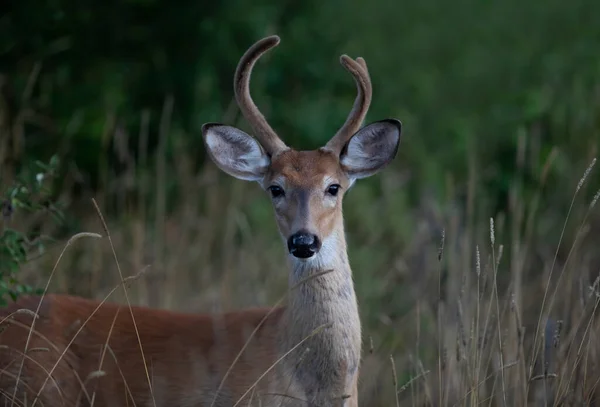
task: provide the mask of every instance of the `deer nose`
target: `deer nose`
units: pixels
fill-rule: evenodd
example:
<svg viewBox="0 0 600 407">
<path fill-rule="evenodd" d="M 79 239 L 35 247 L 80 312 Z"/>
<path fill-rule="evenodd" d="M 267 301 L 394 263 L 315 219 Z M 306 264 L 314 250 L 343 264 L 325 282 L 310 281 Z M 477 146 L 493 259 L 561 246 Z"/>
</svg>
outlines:
<svg viewBox="0 0 600 407">
<path fill-rule="evenodd" d="M 317 236 L 306 231 L 299 231 L 290 237 L 287 242 L 288 246 L 289 253 L 298 258 L 306 259 L 311 257 L 317 253 L 321 249 L 321 244 L 320 240 Z"/>
</svg>

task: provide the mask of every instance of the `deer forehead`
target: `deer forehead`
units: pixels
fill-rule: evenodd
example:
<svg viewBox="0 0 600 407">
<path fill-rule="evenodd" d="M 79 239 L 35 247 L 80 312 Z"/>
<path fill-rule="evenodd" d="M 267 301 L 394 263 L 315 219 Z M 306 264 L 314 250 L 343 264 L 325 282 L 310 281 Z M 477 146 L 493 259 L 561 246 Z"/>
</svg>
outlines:
<svg viewBox="0 0 600 407">
<path fill-rule="evenodd" d="M 288 187 L 305 189 L 322 188 L 332 183 L 339 183 L 343 185 L 347 184 L 347 179 L 342 170 L 338 159 L 333 153 L 323 150 L 300 151 L 292 150 L 287 150 L 274 157 L 271 163 L 268 179 L 271 182 L 279 181 Z"/>
</svg>

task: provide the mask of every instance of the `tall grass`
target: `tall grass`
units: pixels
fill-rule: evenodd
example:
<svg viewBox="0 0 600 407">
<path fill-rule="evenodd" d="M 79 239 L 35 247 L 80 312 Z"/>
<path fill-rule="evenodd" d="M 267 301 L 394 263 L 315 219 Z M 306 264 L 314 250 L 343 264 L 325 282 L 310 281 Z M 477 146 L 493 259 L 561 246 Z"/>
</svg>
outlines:
<svg viewBox="0 0 600 407">
<path fill-rule="evenodd" d="M 364 346 L 360 385 L 360 404 L 370 406 L 411 405 L 487 405 L 498 406 L 591 404 L 600 375 L 596 309 L 600 300 L 597 202 L 599 195 L 588 188 L 589 179 L 598 179 L 591 159 L 549 181 L 558 152 L 554 150 L 544 156 L 542 165 L 535 169 L 540 188 L 527 195 L 520 179 L 511 180 L 508 213 L 491 213 L 484 189 L 478 182 L 476 160 L 469 160 L 471 177 L 462 185 L 447 175 L 446 197 L 423 196 L 417 208 L 408 205 L 402 186 L 407 173 L 395 164 L 371 181 L 357 184 L 346 198 L 344 210 L 349 238 L 349 249 L 364 328 Z M 32 259 L 22 273 L 30 283 L 43 286 L 49 281 L 48 290 L 117 301 L 194 312 L 210 312 L 259 305 L 273 305 L 288 289 L 284 248 L 276 228 L 269 201 L 255 185 L 233 180 L 221 173 L 209 162 L 198 171 L 194 169 L 195 152 L 191 152 L 185 137 L 175 137 L 173 157 L 167 155 L 167 148 L 172 101 L 166 100 L 160 128 L 160 147 L 152 158 L 143 153 L 134 159 L 126 144 L 113 140 L 125 159 L 122 172 L 116 175 L 103 163 L 103 187 L 74 201 L 67 192 L 63 197 L 80 230 L 106 234 L 110 229 L 110 242 L 84 239 L 60 254 L 61 244 L 41 257 Z M 129 287 L 126 295 L 113 287 L 144 271 Z M 523 167 L 527 144 L 523 139 L 514 164 Z M 12 227 L 29 228 L 29 221 L 16 215 Z M 94 197 L 105 216 L 101 223 L 90 198 Z M 138 140 L 143 147 L 148 133 L 144 124 Z M 44 233 L 58 236 L 59 231 L 46 224 Z M 4 174 L 10 174 L 10 162 L 0 162 Z M 108 137 L 119 137 L 119 133 L 107 130 Z M 148 123 L 147 114 L 141 114 L 142 123 Z M 61 258 L 58 268 L 53 269 L 59 254 Z"/>
</svg>

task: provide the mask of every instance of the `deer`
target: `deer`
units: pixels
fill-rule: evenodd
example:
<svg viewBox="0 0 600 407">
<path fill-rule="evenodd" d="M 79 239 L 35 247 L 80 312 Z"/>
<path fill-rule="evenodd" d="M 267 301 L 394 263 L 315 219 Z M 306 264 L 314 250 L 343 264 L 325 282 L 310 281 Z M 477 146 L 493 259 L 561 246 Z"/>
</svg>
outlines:
<svg viewBox="0 0 600 407">
<path fill-rule="evenodd" d="M 242 55 L 234 75 L 234 93 L 238 106 L 254 135 L 225 124 L 210 122 L 202 126 L 203 143 L 210 159 L 223 172 L 240 180 L 257 182 L 270 197 L 279 233 L 283 240 L 287 263 L 289 287 L 286 304 L 269 307 L 258 307 L 212 314 L 196 314 L 103 302 L 69 295 L 53 294 L 23 296 L 0 312 L 0 397 L 4 405 L 51 406 L 228 406 L 358 406 L 358 381 L 362 350 L 362 332 L 357 299 L 348 255 L 341 200 L 357 180 L 376 174 L 394 160 L 399 147 L 402 125 L 398 119 L 386 119 L 362 126 L 372 99 L 372 84 L 365 60 L 342 55 L 339 62 L 353 77 L 357 87 L 357 96 L 346 121 L 324 146 L 314 150 L 296 150 L 286 145 L 268 123 L 249 94 L 252 69 L 262 55 L 279 44 L 280 38 L 274 34 L 257 41 Z"/>
</svg>

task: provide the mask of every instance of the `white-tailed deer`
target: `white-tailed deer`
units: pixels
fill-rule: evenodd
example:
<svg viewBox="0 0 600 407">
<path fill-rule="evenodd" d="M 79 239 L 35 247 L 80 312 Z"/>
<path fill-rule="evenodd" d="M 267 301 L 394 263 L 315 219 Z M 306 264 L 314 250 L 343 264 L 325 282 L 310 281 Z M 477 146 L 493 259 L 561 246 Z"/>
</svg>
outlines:
<svg viewBox="0 0 600 407">
<path fill-rule="evenodd" d="M 346 122 L 325 146 L 313 151 L 297 151 L 288 147 L 275 133 L 253 102 L 249 90 L 251 71 L 261 55 L 279 43 L 277 35 L 257 41 L 241 58 L 234 79 L 236 99 L 256 138 L 236 128 L 216 123 L 205 124 L 202 130 L 206 148 L 214 163 L 225 172 L 239 179 L 256 181 L 271 197 L 280 234 L 284 240 L 289 262 L 289 289 L 286 307 L 244 310 L 217 315 L 195 315 L 138 307 L 130 307 L 61 295 L 46 295 L 40 303 L 40 297 L 24 297 L 0 314 L 1 319 L 19 309 L 38 310 L 38 318 L 22 310 L 2 322 L 0 337 L 0 400 L 9 405 L 69 406 L 78 405 L 113 406 L 320 406 L 358 406 L 357 385 L 361 355 L 361 327 L 347 251 L 342 213 L 342 198 L 355 180 L 375 174 L 395 157 L 400 140 L 401 124 L 396 119 L 378 121 L 361 128 L 373 94 L 365 60 L 341 56 L 341 63 L 354 77 L 359 93 Z"/>
</svg>

